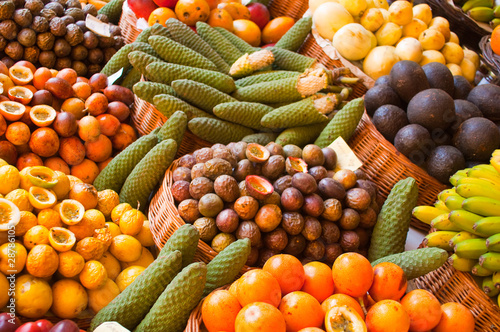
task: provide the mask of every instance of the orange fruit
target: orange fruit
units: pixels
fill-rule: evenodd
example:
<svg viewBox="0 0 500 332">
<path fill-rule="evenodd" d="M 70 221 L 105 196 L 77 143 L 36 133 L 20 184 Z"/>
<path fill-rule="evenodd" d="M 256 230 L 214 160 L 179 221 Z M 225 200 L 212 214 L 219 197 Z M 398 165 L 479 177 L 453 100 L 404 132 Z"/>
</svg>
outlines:
<svg viewBox="0 0 500 332">
<path fill-rule="evenodd" d="M 332 307 L 326 314 L 325 317 L 325 327 L 327 332 L 342 332 L 346 331 L 361 332 L 367 332 L 367 328 L 362 318 L 357 311 L 350 307 L 345 305 Z"/>
<path fill-rule="evenodd" d="M 399 301 L 406 291 L 407 285 L 407 279 L 401 267 L 393 263 L 387 262 L 382 262 L 373 267 L 374 275 L 372 286 L 369 290 L 370 296 L 377 302 L 386 299 L 393 299 L 391 300 Z"/>
<path fill-rule="evenodd" d="M 42 244 L 49 244 L 49 230 L 45 227 L 40 225 L 36 225 L 27 231 L 23 239 L 23 243 L 27 250 L 31 250 L 33 248 L 37 245 Z"/>
<path fill-rule="evenodd" d="M 57 74 L 56 77 L 58 77 L 65 80 L 71 85 L 75 84 L 78 76 L 76 71 L 74 69 L 70 68 L 63 68 L 65 69 L 61 69 Z"/>
<path fill-rule="evenodd" d="M 262 43 L 265 44 L 275 43 L 296 23 L 293 19 L 289 17 L 278 17 L 270 21 L 269 21 L 262 31 Z"/>
<path fill-rule="evenodd" d="M 26 106 L 18 102 L 10 101 L 1 101 L 0 104 L 0 115 L 2 115 L 5 120 L 12 121 L 16 121 L 20 120 L 23 116 L 26 110 Z"/>
<path fill-rule="evenodd" d="M 51 276 L 57 271 L 59 262 L 58 254 L 56 252 L 52 247 L 46 244 L 38 244 L 32 248 L 28 254 L 26 262 L 26 268 L 28 273 L 36 277 L 42 278 L 46 278 Z"/>
<path fill-rule="evenodd" d="M 392 300 L 383 300 L 373 305 L 369 310 L 366 316 L 366 323 L 367 327 L 370 332 L 393 332 L 408 331 L 410 327 L 410 318 L 407 313 L 399 302 Z"/>
<path fill-rule="evenodd" d="M 310 294 L 300 291 L 295 291 L 288 294 L 283 297 L 279 306 L 279 309 L 285 319 L 286 327 L 287 331 L 296 332 L 307 327 L 321 327 L 323 323 L 324 315 L 319 302 Z"/>
<path fill-rule="evenodd" d="M 40 318 L 47 313 L 51 306 L 53 299 L 51 287 L 46 280 L 27 274 L 24 274 L 16 278 L 15 288 L 12 293 L 14 294 L 13 298 L 15 301 L 16 309 L 16 313 L 25 317 L 36 319 Z"/>
<path fill-rule="evenodd" d="M 20 211 L 20 220 L 18 224 L 16 225 L 15 230 L 15 235 L 18 236 L 23 236 L 28 230 L 37 225 L 37 218 L 32 212 L 26 211 Z"/>
<path fill-rule="evenodd" d="M 281 300 L 281 290 L 278 281 L 274 278 L 272 274 L 261 269 L 255 269 L 244 273 L 240 279 L 239 279 L 236 292 L 238 300 L 243 307 L 250 303 L 255 302 L 265 302 L 277 307 Z"/>
<path fill-rule="evenodd" d="M 92 161 L 96 163 L 102 162 L 108 159 L 112 154 L 112 143 L 110 139 L 105 135 L 101 134 L 96 141 L 89 141 L 85 142 L 86 157 Z"/>
<path fill-rule="evenodd" d="M 71 225 L 67 228 L 74 233 L 77 241 L 79 241 L 86 237 L 90 237 L 94 234 L 94 230 L 105 226 L 105 219 L 102 213 L 95 209 L 90 209 L 85 211 L 82 220 L 78 223 L 74 225 Z"/>
<path fill-rule="evenodd" d="M 311 295 L 317 299 L 321 303 L 326 299 L 333 294 L 334 290 L 334 284 L 332 276 L 331 268 L 327 265 L 323 263 L 319 262 L 311 262 L 304 265 L 305 281 L 303 285 L 301 290 Z"/>
<path fill-rule="evenodd" d="M 84 287 L 77 281 L 69 279 L 64 279 L 56 282 L 52 285 L 53 301 L 51 311 L 58 317 L 68 319 L 74 318 L 87 308 L 88 300 L 88 296 Z"/>
<path fill-rule="evenodd" d="M 135 261 L 139 259 L 142 253 L 142 245 L 138 240 L 133 237 L 129 235 L 122 234 L 113 238 L 111 245 L 109 248 L 110 253 L 116 258 L 120 261 L 125 262 L 130 262 Z"/>
<path fill-rule="evenodd" d="M 118 235 L 122 234 L 118 225 L 112 222 L 106 222 L 106 223 L 105 227 L 109 229 L 113 238 Z M 141 243 L 142 245 L 142 242 Z"/>
<path fill-rule="evenodd" d="M 441 318 L 442 312 L 441 305 L 435 296 L 431 293 L 425 290 L 417 289 L 406 294 L 401 300 L 401 304 L 410 317 L 410 329 L 413 331 L 427 331 L 432 329 L 437 326 Z"/>
<path fill-rule="evenodd" d="M 33 79 L 33 72 L 29 68 L 19 65 L 14 65 L 9 68 L 9 75 L 15 85 L 26 85 L 30 83 Z"/>
<path fill-rule="evenodd" d="M 122 269 L 120 265 L 120 263 L 111 253 L 107 252 L 105 252 L 99 261 L 103 264 L 107 272 L 108 276 L 108 278 L 113 280 L 113 282 L 120 273 Z"/>
<path fill-rule="evenodd" d="M 190 26 L 194 26 L 199 21 L 206 21 L 208 18 L 210 12 L 210 8 L 208 4 L 205 0 L 179 0 L 176 4 L 175 9 L 175 13 L 180 21 Z"/>
<path fill-rule="evenodd" d="M 94 313 L 98 312 L 103 308 L 107 306 L 115 297 L 119 295 L 120 291 L 119 288 L 114 281 L 108 278 L 104 286 L 100 288 L 93 290 L 88 290 L 88 297 L 89 301 L 88 306 Z"/>
<path fill-rule="evenodd" d="M 225 3 L 221 3 L 216 6 L 220 9 L 224 9 L 225 10 L 231 15 L 232 19 L 236 20 L 241 19 L 249 20 L 251 16 L 250 13 L 249 9 L 244 5 L 240 3 L 236 2 L 223 2 Z"/>
<path fill-rule="evenodd" d="M 74 225 L 79 223 L 83 218 L 85 211 L 84 206 L 78 201 L 71 199 L 65 199 L 59 204 L 55 208 L 54 206 L 54 210 L 58 211 L 61 219 L 64 224 L 68 225 Z"/>
<path fill-rule="evenodd" d="M 325 331 L 319 328 L 313 327 L 308 327 L 303 329 L 302 329 L 297 332 L 323 332 Z"/>
<path fill-rule="evenodd" d="M 5 133 L 5 138 L 13 144 L 16 145 L 22 145 L 28 143 L 30 139 L 31 135 L 30 129 L 25 123 L 21 122 L 14 122 L 8 125 L 7 129 Z"/>
<path fill-rule="evenodd" d="M 119 203 L 119 194 L 114 191 L 110 189 L 104 189 L 106 190 L 99 191 L 98 194 L 98 200 L 97 209 L 103 213 L 104 217 L 108 220 L 109 220 L 112 211 Z"/>
<path fill-rule="evenodd" d="M 286 254 L 281 254 L 273 256 L 267 260 L 263 267 L 263 270 L 269 272 L 278 282 L 280 286 L 282 295 L 285 295 L 291 292 L 300 290 L 304 284 L 305 280 L 305 272 L 301 262 L 294 256 Z"/>
<path fill-rule="evenodd" d="M 37 217 L 38 219 L 38 224 L 44 226 L 48 229 L 52 228 L 53 227 L 63 227 L 63 224 L 60 217 L 59 212 L 51 208 L 47 209 L 44 209 L 39 212 Z"/>
<path fill-rule="evenodd" d="M 30 118 L 33 123 L 39 127 L 46 127 L 51 125 L 55 119 L 57 114 L 54 108 L 50 106 L 46 105 L 36 105 L 31 108 L 30 113 Z"/>
<path fill-rule="evenodd" d="M 275 332 L 286 332 L 286 324 L 283 316 L 279 310 L 275 306 L 262 302 L 254 302 L 243 307 L 238 314 L 235 323 L 235 331 L 241 332 L 246 331 Z"/>
<path fill-rule="evenodd" d="M 86 237 L 78 242 L 75 249 L 77 253 L 79 253 L 86 261 L 95 260 L 99 260 L 105 252 L 105 247 L 103 241 L 94 237 Z"/>
<path fill-rule="evenodd" d="M 96 188 L 91 184 L 75 182 L 73 185 L 69 193 L 69 198 L 76 200 L 82 204 L 85 210 L 92 209 L 96 207 L 98 202 L 98 194 Z"/>
<path fill-rule="evenodd" d="M 432 330 L 435 332 L 445 332 L 449 331 L 460 332 L 473 332 L 475 327 L 474 317 L 469 309 L 462 304 L 453 302 L 449 302 L 441 305 L 442 313 L 440 321 L 437 326 Z"/>
<path fill-rule="evenodd" d="M 132 209 L 131 205 L 127 203 L 120 203 L 112 209 L 111 215 L 111 219 L 114 223 L 119 224 L 119 221 L 122 215 L 127 211 Z"/>
<path fill-rule="evenodd" d="M 103 264 L 96 260 L 92 260 L 85 263 L 84 267 L 80 273 L 79 276 L 80 281 L 83 286 L 88 289 L 96 289 L 102 286 L 106 283 L 107 277 L 107 272 Z"/>
<path fill-rule="evenodd" d="M 122 233 L 128 235 L 137 235 L 141 231 L 143 224 L 146 219 L 145 215 L 140 211 L 136 209 L 132 209 L 125 212 L 121 217 L 119 222 L 119 226 Z"/>
<path fill-rule="evenodd" d="M 81 179 L 84 183 L 92 184 L 95 179 L 99 173 L 99 169 L 96 163 L 89 159 L 86 158 L 79 164 L 71 167 L 71 175 L 75 176 Z"/>
<path fill-rule="evenodd" d="M 43 67 L 39 67 L 35 72 L 33 76 L 33 85 L 39 90 L 40 90 L 44 89 L 45 83 L 48 79 L 52 78 L 52 74 L 49 68 Z"/>
<path fill-rule="evenodd" d="M 237 297 L 237 288 L 239 280 L 240 279 L 238 279 L 234 281 L 230 286 L 228 290 L 233 296 Z"/>
<path fill-rule="evenodd" d="M 120 292 L 123 292 L 126 287 L 127 287 L 134 282 L 137 277 L 145 270 L 145 268 L 141 266 L 132 266 L 127 268 L 120 272 L 121 273 L 117 276 L 115 281 L 120 290 Z"/>
<path fill-rule="evenodd" d="M 244 40 L 251 45 L 256 47 L 260 46 L 261 42 L 262 35 L 260 30 L 258 26 L 252 21 L 245 19 L 238 19 L 233 21 L 233 26 L 234 34 Z"/>
<path fill-rule="evenodd" d="M 354 297 L 359 297 L 365 295 L 370 288 L 373 280 L 373 269 L 369 261 L 363 256 L 357 253 L 349 252 L 351 253 L 345 253 L 339 256 L 335 261 L 332 268 L 332 274 L 336 290 L 341 293 Z"/>
<path fill-rule="evenodd" d="M 37 155 L 31 152 L 26 152 L 28 153 L 24 153 L 18 157 L 18 159 L 16 163 L 16 167 L 20 171 L 26 167 L 37 166 L 42 166 L 44 163 L 41 158 Z"/>
<path fill-rule="evenodd" d="M 207 21 L 208 24 L 213 27 L 220 27 L 224 28 L 229 31 L 233 32 L 233 19 L 231 15 L 225 10 L 220 8 L 216 8 L 211 10 Z"/>
<path fill-rule="evenodd" d="M 17 65 L 28 68 L 33 73 L 35 73 L 36 69 L 35 65 L 34 65 L 30 62 L 25 60 L 22 60 L 18 61 L 13 65 Z"/>
<path fill-rule="evenodd" d="M 33 93 L 29 88 L 21 86 L 17 86 L 10 88 L 8 91 L 8 96 L 10 100 L 22 103 L 24 105 L 28 105 L 31 101 L 33 97 Z"/>
<path fill-rule="evenodd" d="M 113 148 L 120 151 L 124 149 L 133 142 L 137 139 L 137 135 L 133 127 L 124 123 L 121 123 L 117 132 L 114 136 L 111 137 Z"/>
<path fill-rule="evenodd" d="M 498 26 L 492 31 L 490 45 L 492 49 L 495 54 L 500 55 L 500 26 Z"/>
<path fill-rule="evenodd" d="M 164 7 L 159 7 L 152 11 L 149 17 L 148 21 L 148 25 L 151 26 L 157 23 L 162 24 L 160 25 L 165 26 L 165 22 L 170 18 L 178 19 L 175 13 L 172 9 Z"/>
<path fill-rule="evenodd" d="M 364 321 L 365 315 L 361 306 L 357 300 L 347 295 L 343 294 L 333 294 L 322 302 L 321 306 L 324 313 L 326 314 L 332 307 L 345 305 L 350 307 L 354 309 L 361 316 Z"/>
<path fill-rule="evenodd" d="M 49 157 L 51 158 L 47 158 L 44 162 L 44 166 L 48 167 L 55 171 L 59 171 L 67 175 L 71 174 L 70 173 L 70 169 L 68 165 L 62 158 L 58 157 Z"/>
<path fill-rule="evenodd" d="M 227 290 L 215 290 L 207 296 L 203 302 L 201 310 L 203 322 L 208 330 L 210 332 L 226 331 L 227 332 L 235 332 L 234 328 L 237 315 L 242 308 L 237 299 Z"/>
<path fill-rule="evenodd" d="M 104 225 L 104 227 L 96 229 L 94 231 L 93 237 L 103 242 L 104 246 L 104 251 L 108 250 L 112 242 L 113 236 L 110 229 Z"/>
<path fill-rule="evenodd" d="M 63 252 L 59 254 L 59 261 L 58 272 L 63 276 L 67 278 L 71 278 L 77 276 L 82 270 L 84 268 L 85 262 L 84 258 L 76 252 L 71 250 L 69 251 Z"/>
<path fill-rule="evenodd" d="M 145 268 L 147 268 L 155 260 L 152 254 L 147 248 L 143 247 L 141 255 L 139 259 L 135 261 L 129 262 L 121 262 L 120 265 L 122 269 L 124 269 L 131 266 L 141 266 Z"/>
<path fill-rule="evenodd" d="M 80 98 L 84 100 L 88 98 L 91 94 L 92 92 L 91 88 L 89 84 L 85 82 L 76 82 L 76 83 L 72 85 L 72 87 L 76 97 Z"/>
</svg>

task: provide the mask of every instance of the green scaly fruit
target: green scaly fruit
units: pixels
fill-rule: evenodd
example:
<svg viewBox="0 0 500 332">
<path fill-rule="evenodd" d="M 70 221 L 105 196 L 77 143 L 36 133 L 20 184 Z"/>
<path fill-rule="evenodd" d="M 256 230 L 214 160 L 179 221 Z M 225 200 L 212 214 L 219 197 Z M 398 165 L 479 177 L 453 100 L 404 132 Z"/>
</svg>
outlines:
<svg viewBox="0 0 500 332">
<path fill-rule="evenodd" d="M 287 129 L 280 133 L 276 139 L 276 143 L 283 146 L 289 144 L 293 144 L 298 146 L 302 148 L 306 145 L 312 143 L 316 139 L 326 126 L 326 123 L 314 124 L 316 125 L 303 126 L 292 128 Z"/>
<path fill-rule="evenodd" d="M 259 83 L 268 82 L 276 80 L 294 77 L 297 78 L 302 73 L 298 72 L 278 70 L 276 71 L 272 71 L 258 72 L 246 77 L 236 80 L 235 83 L 238 87 L 243 87 Z"/>
<path fill-rule="evenodd" d="M 441 210 L 440 210 L 432 206 L 418 206 L 413 209 L 412 214 L 413 216 L 422 222 L 426 224 L 430 225 L 432 220 L 437 217 L 448 212 Z"/>
<path fill-rule="evenodd" d="M 473 196 L 473 197 L 466 198 L 462 204 L 463 209 L 473 213 L 487 217 L 490 216 L 500 216 L 500 200 L 482 196 Z"/>
<path fill-rule="evenodd" d="M 277 69 L 302 72 L 311 67 L 316 63 L 316 59 L 311 58 L 288 50 L 275 47 L 271 47 L 273 48 L 269 48 L 273 54 L 275 60 L 272 66 Z"/>
<path fill-rule="evenodd" d="M 248 143 L 256 143 L 264 146 L 271 142 L 274 142 L 279 134 L 273 133 L 257 133 L 255 134 L 248 135 L 242 138 L 242 141 Z"/>
<path fill-rule="evenodd" d="M 496 234 L 491 236 L 486 239 L 486 246 L 488 250 L 488 251 L 499 252 L 500 252 L 500 233 L 498 233 Z"/>
<path fill-rule="evenodd" d="M 135 84 L 140 81 L 142 74 L 138 69 L 134 68 L 132 68 L 127 74 L 124 78 L 120 85 L 129 89 L 132 89 L 134 84 Z"/>
<path fill-rule="evenodd" d="M 246 136 L 254 133 L 251 129 L 243 126 L 225 121 L 215 118 L 194 118 L 188 122 L 188 127 L 190 131 L 199 137 L 209 142 L 214 143 L 228 144 L 231 142 L 237 142 Z"/>
<path fill-rule="evenodd" d="M 465 210 L 455 210 L 450 213 L 448 217 L 451 222 L 462 230 L 466 231 L 473 234 L 480 236 L 484 236 L 485 235 L 475 230 L 473 226 L 476 222 L 482 219 L 482 216 L 469 212 Z"/>
<path fill-rule="evenodd" d="M 130 64 L 143 75 L 149 79 L 150 79 L 147 74 L 146 70 L 146 66 L 152 63 L 157 62 L 164 62 L 159 58 L 155 57 L 144 52 L 138 51 L 134 51 L 130 53 L 129 52 L 128 56 Z"/>
<path fill-rule="evenodd" d="M 273 110 L 273 108 L 264 104 L 248 102 L 230 102 L 216 105 L 213 109 L 213 113 L 219 118 L 257 130 L 263 130 L 265 127 L 261 125 L 261 118 Z"/>
<path fill-rule="evenodd" d="M 173 161 L 177 151 L 177 144 L 174 140 L 168 139 L 159 143 L 147 153 L 144 157 L 134 168 L 125 181 L 119 195 L 121 203 L 128 203 L 134 206 L 138 205 L 140 210 L 145 211 L 149 197 L 155 186 L 163 177 L 167 169 Z"/>
<path fill-rule="evenodd" d="M 151 28 L 151 35 L 155 35 L 162 36 L 169 38 L 171 38 L 171 35 L 169 29 L 160 24 L 154 24 Z M 148 37 L 149 39 L 149 36 Z"/>
<path fill-rule="evenodd" d="M 475 264 L 471 271 L 472 274 L 476 276 L 483 277 L 489 276 L 493 275 L 494 271 L 480 265 L 480 263 L 476 263 L 478 264 Z"/>
<path fill-rule="evenodd" d="M 458 232 L 450 231 L 435 231 L 437 232 L 433 232 L 426 235 L 423 241 L 426 246 L 431 247 L 436 247 L 449 251 L 453 251 L 453 248 L 454 247 L 450 246 L 450 240 L 455 236 L 459 233 Z"/>
<path fill-rule="evenodd" d="M 462 208 L 462 204 L 465 199 L 461 196 L 457 194 L 453 195 L 450 195 L 445 201 L 445 205 L 446 205 L 448 209 L 453 210 L 460 209 Z"/>
<path fill-rule="evenodd" d="M 92 332 L 101 324 L 108 321 L 116 321 L 124 327 L 130 330 L 134 329 L 148 313 L 167 286 L 181 270 L 182 266 L 182 256 L 180 251 L 175 251 L 161 250 L 156 260 L 149 265 L 136 279 L 105 307 L 98 312 L 93 318 L 91 322 L 89 331 Z"/>
<path fill-rule="evenodd" d="M 292 77 L 283 79 L 253 84 L 245 87 L 240 87 L 231 95 L 235 98 L 240 101 L 268 103 L 294 102 L 303 99 L 302 95 L 297 89 L 298 78 Z"/>
<path fill-rule="evenodd" d="M 494 297 L 498 295 L 500 292 L 500 288 L 496 288 L 494 283 L 493 280 L 492 276 L 487 276 L 486 278 L 485 276 L 482 282 L 482 289 L 485 293 L 487 295 L 490 297 Z"/>
<path fill-rule="evenodd" d="M 239 37 L 225 29 L 220 27 L 214 27 L 215 31 L 216 30 L 225 38 L 237 48 L 244 54 L 246 53 L 250 54 L 261 49 L 257 47 L 254 47 Z"/>
<path fill-rule="evenodd" d="M 159 142 L 163 141 L 167 139 L 172 139 L 176 142 L 177 146 L 180 146 L 186 130 L 188 121 L 187 117 L 185 113 L 181 111 L 176 111 L 163 125 L 157 134 L 158 140 Z"/>
<path fill-rule="evenodd" d="M 201 38 L 211 46 L 224 60 L 228 65 L 232 65 L 235 61 L 243 55 L 243 53 L 219 32 L 204 22 L 200 21 L 196 23 L 196 28 L 197 32 Z"/>
<path fill-rule="evenodd" d="M 133 51 L 135 45 L 131 44 L 125 45 L 116 52 L 101 70 L 101 73 L 107 75 L 105 76 L 110 76 L 118 71 L 123 68 L 124 73 L 125 72 L 130 69 L 131 66 L 128 58 L 128 54 Z"/>
<path fill-rule="evenodd" d="M 454 248 L 455 254 L 457 254 L 459 257 L 471 259 L 479 259 L 480 256 L 488 252 L 486 245 L 486 239 L 482 238 L 478 238 L 476 239 L 470 239 L 462 241 L 456 244 Z"/>
<path fill-rule="evenodd" d="M 480 234 L 481 234 L 485 236 L 491 236 L 495 234 L 500 233 L 500 216 L 497 216 L 493 217 L 486 217 L 478 221 L 473 225 L 473 229 Z"/>
<path fill-rule="evenodd" d="M 447 251 L 439 248 L 421 248 L 387 256 L 384 257 L 372 262 L 371 265 L 374 266 L 383 262 L 390 262 L 400 266 L 403 270 L 408 280 L 411 280 L 417 278 L 435 270 L 442 266 L 448 260 L 448 255 Z"/>
<path fill-rule="evenodd" d="M 134 331 L 139 332 L 161 332 L 165 331 L 174 332 L 182 332 L 185 328 L 191 312 L 196 306 L 201 299 L 206 280 L 207 268 L 205 263 L 200 262 L 191 264 L 185 268 L 170 282 L 146 316 L 136 328 Z"/>
<path fill-rule="evenodd" d="M 175 97 L 177 94 L 171 86 L 164 84 L 153 82 L 147 81 L 143 81 L 145 82 L 140 82 L 136 83 L 133 87 L 133 91 L 135 95 L 141 99 L 146 101 L 153 105 L 154 102 L 154 97 L 158 95 L 167 94 Z"/>
<path fill-rule="evenodd" d="M 462 230 L 461 228 L 455 225 L 450 221 L 447 213 L 443 213 L 445 214 L 440 215 L 432 220 L 430 225 L 431 227 L 441 231 L 457 231 L 457 232 Z"/>
<path fill-rule="evenodd" d="M 275 45 L 276 48 L 280 48 L 288 50 L 293 52 L 297 52 L 300 47 L 304 42 L 307 37 L 311 31 L 312 25 L 312 16 L 305 16 L 297 21 L 280 39 Z"/>
<path fill-rule="evenodd" d="M 139 35 L 136 38 L 134 42 L 148 43 L 148 38 L 151 36 L 152 32 L 154 26 L 160 25 L 161 24 L 157 23 L 156 24 L 141 31 Z"/>
<path fill-rule="evenodd" d="M 229 95 L 218 90 L 208 85 L 201 83 L 185 79 L 172 81 L 171 85 L 180 97 L 180 98 L 193 105 L 213 115 L 213 108 L 218 104 L 230 102 L 234 102 L 238 101 Z"/>
<path fill-rule="evenodd" d="M 194 118 L 201 117 L 205 117 L 214 118 L 214 116 L 203 111 L 195 107 L 176 97 L 177 93 L 172 89 L 176 96 L 171 95 L 167 94 L 161 94 L 155 95 L 153 99 L 153 103 L 159 112 L 166 116 L 168 119 L 175 111 L 179 110 L 183 111 L 188 117 L 188 121 Z"/>
<path fill-rule="evenodd" d="M 449 244 L 452 248 L 459 243 L 465 240 L 470 239 L 475 239 L 479 238 L 478 236 L 468 232 L 464 231 L 459 231 L 454 237 L 450 239 Z"/>
<path fill-rule="evenodd" d="M 125 0 L 112 0 L 106 4 L 100 9 L 98 10 L 98 14 L 102 14 L 107 16 L 110 23 L 112 23 L 116 25 L 118 25 L 121 15 L 122 11 L 122 7 Z"/>
<path fill-rule="evenodd" d="M 197 228 L 191 224 L 184 224 L 175 231 L 174 233 L 166 242 L 163 249 L 164 250 L 172 252 L 178 250 L 182 253 L 182 266 L 183 268 L 187 266 L 192 263 L 196 252 L 198 243 L 200 236 L 199 232 Z"/>
<path fill-rule="evenodd" d="M 409 177 L 395 184 L 382 207 L 377 219 L 377 222 L 373 230 L 370 246 L 368 252 L 368 260 L 374 261 L 389 255 L 399 253 L 404 251 L 407 233 L 410 225 L 411 217 L 411 210 L 415 207 L 418 196 L 418 187 L 414 178 Z"/>
<path fill-rule="evenodd" d="M 458 271 L 467 272 L 471 272 L 474 266 L 478 263 L 478 259 L 472 259 L 462 258 L 455 254 L 454 254 L 449 257 L 449 260 L 454 268 Z"/>
</svg>

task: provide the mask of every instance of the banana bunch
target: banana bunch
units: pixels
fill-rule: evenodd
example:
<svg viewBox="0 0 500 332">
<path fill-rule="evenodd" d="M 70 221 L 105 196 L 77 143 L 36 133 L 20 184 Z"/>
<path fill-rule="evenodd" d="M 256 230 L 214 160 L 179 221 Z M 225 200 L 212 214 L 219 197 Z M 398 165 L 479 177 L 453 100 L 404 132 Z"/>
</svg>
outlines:
<svg viewBox="0 0 500 332">
<path fill-rule="evenodd" d="M 495 6 L 495 0 L 468 0 L 463 4 L 461 8 L 466 13 L 474 20 L 480 22 L 489 23 L 492 28 L 494 28 L 500 24 L 500 6 Z"/>
<path fill-rule="evenodd" d="M 450 179 L 450 183 L 455 187 L 441 191 L 434 206 L 416 206 L 413 211 L 413 216 L 437 230 L 427 235 L 424 240 L 424 244 L 430 247 L 437 247 L 454 253 L 448 258 L 456 270 L 470 272 L 476 276 L 483 277 L 482 287 L 486 294 L 492 297 L 497 295 L 500 304 L 500 163 L 500 149 L 494 152 L 489 164 L 484 164 L 458 171 Z"/>
</svg>

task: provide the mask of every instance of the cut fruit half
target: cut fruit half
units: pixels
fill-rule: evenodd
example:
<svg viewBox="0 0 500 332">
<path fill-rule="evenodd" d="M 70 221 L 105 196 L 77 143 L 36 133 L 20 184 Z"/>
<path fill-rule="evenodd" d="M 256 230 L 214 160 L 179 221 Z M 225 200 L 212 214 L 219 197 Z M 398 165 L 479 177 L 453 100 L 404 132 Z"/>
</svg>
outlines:
<svg viewBox="0 0 500 332">
<path fill-rule="evenodd" d="M 3 90 L 1 95 L 8 96 L 8 90 L 13 87 L 14 87 L 14 84 L 11 79 L 8 75 L 2 74 L 0 72 L 0 82 L 2 85 Z"/>
<path fill-rule="evenodd" d="M 71 199 L 64 199 L 60 204 L 58 209 L 61 219 L 65 224 L 70 225 L 75 225 L 79 223 L 83 218 L 85 211 L 84 206 L 79 202 L 75 200 Z"/>
<path fill-rule="evenodd" d="M 255 143 L 248 143 L 247 147 L 245 152 L 246 156 L 250 161 L 258 163 L 264 163 L 270 156 L 270 152 L 263 146 L 259 144 Z"/>
<path fill-rule="evenodd" d="M 273 193 L 274 189 L 273 185 L 263 177 L 255 175 L 248 175 L 245 179 L 245 186 L 248 194 L 258 200 L 262 200 L 268 197 Z"/>
<path fill-rule="evenodd" d="M 13 66 L 9 68 L 9 75 L 15 85 L 26 85 L 30 83 L 33 79 L 33 75 L 32 71 L 28 68 L 23 66 L 17 65 L 13 65 Z"/>
<path fill-rule="evenodd" d="M 56 204 L 57 200 L 55 193 L 51 190 L 35 186 L 32 186 L 29 190 L 29 194 L 28 198 L 32 206 L 38 209 L 43 209 L 50 208 Z"/>
<path fill-rule="evenodd" d="M 304 172 L 302 173 L 307 173 L 307 164 L 303 159 L 294 157 L 288 157 L 285 164 L 287 173 L 292 176 L 297 173 Z"/>
<path fill-rule="evenodd" d="M 51 169 L 47 167 L 43 166 L 31 166 L 26 175 L 30 181 L 34 186 L 41 187 L 46 189 L 50 189 L 54 187 L 58 182 L 58 175 Z"/>
<path fill-rule="evenodd" d="M 342 332 L 346 331 L 357 332 L 367 332 L 367 328 L 363 320 L 357 311 L 351 307 L 346 305 L 341 306 L 335 306 L 331 308 L 328 312 L 325 317 L 325 327 L 327 332 Z"/>
<path fill-rule="evenodd" d="M 6 120 L 11 121 L 16 121 L 22 118 L 23 114 L 25 113 L 26 107 L 22 104 L 18 102 L 10 101 L 3 101 L 1 102 L 0 103 L 0 113 Z"/>
<path fill-rule="evenodd" d="M 30 103 L 33 97 L 33 92 L 29 89 L 25 87 L 20 86 L 16 86 L 11 88 L 8 90 L 8 96 L 10 100 L 21 103 L 24 105 L 26 105 Z"/>
<path fill-rule="evenodd" d="M 0 231 L 7 231 L 12 228 L 16 226 L 19 222 L 21 217 L 19 208 L 12 202 L 4 198 L 0 198 Z"/>
<path fill-rule="evenodd" d="M 56 250 L 60 252 L 64 252 L 69 251 L 73 247 L 76 242 L 76 238 L 73 232 L 65 228 L 61 227 L 51 227 L 49 234 L 49 242 L 52 247 Z"/>
<path fill-rule="evenodd" d="M 39 127 L 45 127 L 51 125 L 55 119 L 57 114 L 55 110 L 55 109 L 50 106 L 46 105 L 36 105 L 31 108 L 30 113 L 30 118 L 34 124 L 38 126 Z"/>
</svg>

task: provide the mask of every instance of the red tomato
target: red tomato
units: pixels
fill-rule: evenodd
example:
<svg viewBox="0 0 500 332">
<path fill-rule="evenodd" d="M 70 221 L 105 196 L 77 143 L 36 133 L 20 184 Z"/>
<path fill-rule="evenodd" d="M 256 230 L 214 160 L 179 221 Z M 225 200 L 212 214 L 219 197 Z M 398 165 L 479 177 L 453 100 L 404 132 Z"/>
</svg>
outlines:
<svg viewBox="0 0 500 332">
<path fill-rule="evenodd" d="M 37 326 L 35 322 L 30 322 L 24 324 L 15 331 L 18 332 L 41 332 L 41 329 Z"/>
<path fill-rule="evenodd" d="M 40 319 L 35 322 L 38 327 L 40 328 L 41 332 L 49 332 L 50 330 L 53 326 L 53 324 L 49 321 L 45 319 Z"/>
</svg>

